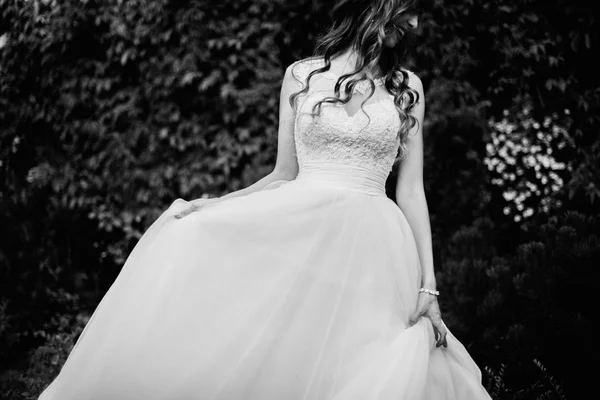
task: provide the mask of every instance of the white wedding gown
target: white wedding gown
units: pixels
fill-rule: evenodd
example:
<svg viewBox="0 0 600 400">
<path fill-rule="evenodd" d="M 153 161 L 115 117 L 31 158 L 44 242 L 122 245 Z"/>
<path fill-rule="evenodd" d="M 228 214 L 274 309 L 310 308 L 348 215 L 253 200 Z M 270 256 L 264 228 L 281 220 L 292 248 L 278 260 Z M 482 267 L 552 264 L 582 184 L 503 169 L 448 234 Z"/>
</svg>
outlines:
<svg viewBox="0 0 600 400">
<path fill-rule="evenodd" d="M 41 395 L 39 400 L 351 400 L 465 400 L 490 398 L 481 383 L 481 372 L 460 342 L 448 332 L 448 348 L 436 348 L 432 326 L 426 317 L 410 328 L 407 319 L 415 308 L 420 284 L 420 267 L 415 240 L 403 212 L 385 194 L 384 185 L 397 152 L 399 120 L 391 96 L 378 80 L 374 95 L 363 111 L 350 116 L 342 105 L 324 105 L 319 118 L 300 113 L 295 118 L 295 143 L 300 171 L 296 180 L 272 184 L 264 190 L 209 206 L 178 220 L 173 215 L 189 204 L 177 199 L 144 234 L 90 319 L 57 378 Z M 336 82 L 328 73 L 313 76 L 314 89 L 300 99 L 300 111 L 306 112 Z M 296 75 L 304 79 L 316 61 L 295 62 Z"/>
</svg>

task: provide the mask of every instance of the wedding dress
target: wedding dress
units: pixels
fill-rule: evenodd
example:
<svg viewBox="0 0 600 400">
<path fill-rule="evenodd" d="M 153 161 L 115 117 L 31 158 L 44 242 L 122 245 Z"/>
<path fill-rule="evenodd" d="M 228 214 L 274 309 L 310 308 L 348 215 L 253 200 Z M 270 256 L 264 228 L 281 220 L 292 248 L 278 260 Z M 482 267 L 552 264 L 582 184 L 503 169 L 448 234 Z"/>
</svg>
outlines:
<svg viewBox="0 0 600 400">
<path fill-rule="evenodd" d="M 412 326 L 407 325 L 409 316 L 416 306 L 421 272 L 415 240 L 402 210 L 385 195 L 384 185 L 398 150 L 399 119 L 392 98 L 379 79 L 375 81 L 373 97 L 355 114 L 343 106 L 325 104 L 319 118 L 308 115 L 317 100 L 332 93 L 336 78 L 329 72 L 312 77 L 311 90 L 300 98 L 294 131 L 299 173 L 295 180 L 275 182 L 261 191 L 209 205 L 179 220 L 173 216 L 190 204 L 178 198 L 143 235 L 85 327 L 57 378 L 42 393 L 39 400 L 301 400 L 465 400 L 490 398 L 481 383 L 481 372 L 464 347 L 449 331 L 447 348 L 436 347 L 432 324 L 425 316 Z M 303 80 L 319 61 L 305 59 L 292 65 L 295 75 Z M 372 88 L 366 79 L 355 89 L 358 100 L 368 95 Z"/>
</svg>

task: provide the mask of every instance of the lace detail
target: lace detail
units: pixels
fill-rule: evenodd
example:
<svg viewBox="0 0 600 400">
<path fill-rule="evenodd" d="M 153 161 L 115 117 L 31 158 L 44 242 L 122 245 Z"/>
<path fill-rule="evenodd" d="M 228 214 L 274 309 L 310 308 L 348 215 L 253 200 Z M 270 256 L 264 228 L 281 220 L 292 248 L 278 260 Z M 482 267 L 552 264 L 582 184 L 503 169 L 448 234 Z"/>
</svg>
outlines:
<svg viewBox="0 0 600 400">
<path fill-rule="evenodd" d="M 363 80 L 358 82 L 354 88 L 353 93 L 358 93 L 365 94 L 369 93 L 371 89 L 371 85 L 369 81 L 367 80 Z M 382 86 L 384 83 L 384 79 L 382 78 L 378 78 L 374 80 L 375 87 Z"/>
<path fill-rule="evenodd" d="M 316 164 L 330 165 L 333 163 L 366 168 L 386 178 L 391 171 L 400 143 L 398 136 L 400 121 L 391 95 L 386 90 L 382 100 L 365 104 L 362 109 L 350 117 L 344 107 L 336 104 L 322 104 L 321 115 L 314 118 L 311 114 L 313 105 L 328 94 L 321 90 L 301 95 L 298 99 L 298 106 L 295 119 L 295 145 L 300 170 Z M 304 80 L 315 66 L 315 61 L 305 62 L 301 61 L 293 65 L 293 71 L 297 78 Z"/>
</svg>

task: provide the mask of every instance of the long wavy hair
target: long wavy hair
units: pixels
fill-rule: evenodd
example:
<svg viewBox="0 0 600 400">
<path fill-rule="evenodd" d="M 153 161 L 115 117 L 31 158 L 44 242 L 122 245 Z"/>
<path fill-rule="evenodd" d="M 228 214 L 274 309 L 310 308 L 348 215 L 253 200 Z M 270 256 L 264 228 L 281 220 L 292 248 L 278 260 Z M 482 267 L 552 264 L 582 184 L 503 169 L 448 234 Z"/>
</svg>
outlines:
<svg viewBox="0 0 600 400">
<path fill-rule="evenodd" d="M 312 59 L 324 59 L 324 67 L 316 69 L 309 74 L 302 90 L 293 94 L 290 98 L 290 105 L 295 108 L 299 96 L 308 92 L 311 78 L 315 75 L 329 71 L 331 67 L 331 58 L 344 53 L 348 49 L 355 51 L 359 59 L 355 71 L 339 77 L 334 88 L 335 97 L 327 97 L 313 105 L 313 115 L 319 115 L 323 103 L 346 104 L 351 100 L 354 87 L 366 77 L 371 87 L 370 93 L 361 104 L 361 110 L 375 92 L 375 82 L 371 71 L 380 71 L 381 75 L 377 78 L 384 78 L 385 87 L 394 97 L 394 102 L 400 118 L 400 127 L 398 134 L 400 145 L 396 162 L 404 158 L 407 148 L 407 137 L 410 131 L 418 122 L 409 112 L 419 101 L 419 93 L 408 86 L 409 75 L 403 65 L 414 40 L 414 33 L 408 29 L 394 48 L 385 47 L 386 29 L 390 27 L 394 18 L 402 14 L 420 14 L 420 0 L 339 0 L 330 13 L 333 23 L 330 30 L 319 38 Z M 341 86 L 347 80 L 344 91 L 345 97 L 340 97 Z"/>
</svg>

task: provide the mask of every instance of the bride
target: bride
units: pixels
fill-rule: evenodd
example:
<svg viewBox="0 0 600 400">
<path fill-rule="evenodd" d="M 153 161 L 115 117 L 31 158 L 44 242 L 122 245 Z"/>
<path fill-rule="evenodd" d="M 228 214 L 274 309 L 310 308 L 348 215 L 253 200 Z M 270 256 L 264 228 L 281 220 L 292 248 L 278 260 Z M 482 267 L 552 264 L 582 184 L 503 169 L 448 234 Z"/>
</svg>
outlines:
<svg viewBox="0 0 600 400">
<path fill-rule="evenodd" d="M 420 78 L 401 67 L 406 42 L 419 23 L 415 0 L 339 0 L 332 13 L 333 27 L 320 41 L 314 57 L 290 64 L 282 81 L 277 161 L 272 173 L 247 188 L 216 199 L 176 200 L 151 226 L 138 243 L 78 339 L 58 377 L 41 393 L 40 400 L 195 400 L 214 399 L 291 400 L 298 399 L 347 400 L 490 399 L 482 385 L 480 369 L 442 321 L 438 304 L 432 253 L 431 233 L 422 177 L 424 96 Z M 398 164 L 397 205 L 385 196 L 384 183 L 394 165 Z"/>
</svg>

